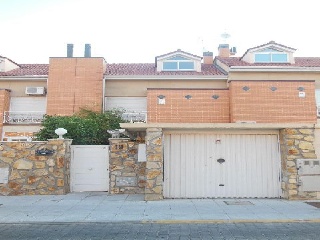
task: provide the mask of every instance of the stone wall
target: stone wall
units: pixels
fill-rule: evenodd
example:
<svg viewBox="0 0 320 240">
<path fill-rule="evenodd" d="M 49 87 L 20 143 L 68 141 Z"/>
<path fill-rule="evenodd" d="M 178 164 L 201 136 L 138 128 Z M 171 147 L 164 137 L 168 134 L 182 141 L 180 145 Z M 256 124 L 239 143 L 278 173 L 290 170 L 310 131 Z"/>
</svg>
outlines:
<svg viewBox="0 0 320 240">
<path fill-rule="evenodd" d="M 46 142 L 1 142 L 0 149 L 0 171 L 2 169 L 0 183 L 0 195 L 29 195 L 64 194 L 70 192 L 70 168 L 69 170 L 71 156 L 70 151 L 70 147 L 72 140 L 62 139 L 53 139 Z M 50 153 L 46 156 L 44 152 Z"/>
<path fill-rule="evenodd" d="M 121 193 L 128 194 L 144 193 L 145 187 L 145 170 L 146 162 L 138 162 L 138 145 L 142 142 L 131 141 L 127 138 L 115 138 L 109 139 L 110 147 L 110 193 L 115 194 Z"/>
<path fill-rule="evenodd" d="M 289 199 L 317 199 L 320 193 L 320 192 L 303 192 L 299 190 L 298 181 L 298 172 L 296 163 L 297 159 L 316 159 L 317 157 L 315 153 L 314 144 L 314 129 L 284 129 L 280 131 L 280 136 L 281 158 L 282 180 L 282 185 L 283 197 Z"/>
<path fill-rule="evenodd" d="M 163 140 L 162 142 L 163 134 L 161 128 L 149 128 L 146 135 L 147 151 L 146 177 L 145 200 L 158 200 L 163 199 Z"/>
</svg>

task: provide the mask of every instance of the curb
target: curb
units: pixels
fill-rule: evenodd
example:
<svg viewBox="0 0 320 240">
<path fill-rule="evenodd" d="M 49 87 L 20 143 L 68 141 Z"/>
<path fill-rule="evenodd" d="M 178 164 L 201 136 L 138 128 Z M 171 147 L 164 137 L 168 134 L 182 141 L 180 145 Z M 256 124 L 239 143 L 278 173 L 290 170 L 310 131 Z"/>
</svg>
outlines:
<svg viewBox="0 0 320 240">
<path fill-rule="evenodd" d="M 143 223 L 147 223 L 166 224 L 216 224 L 237 223 L 320 223 L 320 219 L 259 219 L 244 219 L 234 220 L 228 219 L 230 220 L 168 220 L 144 221 L 140 221 Z"/>
</svg>

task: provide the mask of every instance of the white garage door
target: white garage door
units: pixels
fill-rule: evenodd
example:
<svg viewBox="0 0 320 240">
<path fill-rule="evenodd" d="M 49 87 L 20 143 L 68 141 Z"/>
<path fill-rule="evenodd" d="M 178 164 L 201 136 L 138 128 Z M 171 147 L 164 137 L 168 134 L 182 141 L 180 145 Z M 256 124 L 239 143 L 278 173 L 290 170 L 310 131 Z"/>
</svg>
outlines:
<svg viewBox="0 0 320 240">
<path fill-rule="evenodd" d="M 105 145 L 74 145 L 71 150 L 72 154 L 70 169 L 71 181 L 70 180 L 71 192 L 92 191 L 109 191 L 109 146 Z"/>
<path fill-rule="evenodd" d="M 190 134 L 165 134 L 164 159 L 164 197 L 171 198 L 218 198 L 222 197 L 239 198 L 249 198 L 253 197 L 264 198 L 271 198 L 280 197 L 280 158 L 277 135 L 236 135 Z"/>
</svg>

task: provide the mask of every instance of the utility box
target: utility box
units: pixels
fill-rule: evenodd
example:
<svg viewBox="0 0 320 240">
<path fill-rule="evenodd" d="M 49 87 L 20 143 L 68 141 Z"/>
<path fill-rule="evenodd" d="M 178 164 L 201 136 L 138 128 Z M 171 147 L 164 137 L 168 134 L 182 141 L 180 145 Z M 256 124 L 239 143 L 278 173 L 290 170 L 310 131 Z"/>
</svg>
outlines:
<svg viewBox="0 0 320 240">
<path fill-rule="evenodd" d="M 298 180 L 299 190 L 302 191 L 320 191 L 320 159 L 297 159 L 296 166 L 297 166 L 298 174 Z"/>
<path fill-rule="evenodd" d="M 297 162 L 298 174 L 301 175 L 319 174 L 320 176 L 320 160 L 318 159 L 298 159 Z"/>
<path fill-rule="evenodd" d="M 300 176 L 299 178 L 299 182 L 301 191 L 320 191 L 320 175 L 309 175 L 307 176 Z"/>
</svg>

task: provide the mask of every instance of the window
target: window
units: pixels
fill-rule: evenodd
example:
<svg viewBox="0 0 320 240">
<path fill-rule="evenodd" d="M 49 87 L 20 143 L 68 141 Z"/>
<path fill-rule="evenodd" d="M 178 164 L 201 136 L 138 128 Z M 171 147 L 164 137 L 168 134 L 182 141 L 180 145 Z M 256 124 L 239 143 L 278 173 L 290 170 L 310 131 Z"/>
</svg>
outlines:
<svg viewBox="0 0 320 240">
<path fill-rule="evenodd" d="M 167 59 L 163 62 L 163 70 L 168 71 L 194 71 L 195 69 L 194 61 L 191 60 L 187 58 L 178 55 L 171 58 Z"/>
<path fill-rule="evenodd" d="M 316 95 L 316 102 L 317 106 L 320 106 L 320 89 L 317 89 L 315 93 Z"/>
<path fill-rule="evenodd" d="M 288 62 L 288 54 L 274 49 L 268 48 L 265 49 L 259 52 L 255 53 L 255 62 L 258 63 L 284 63 Z"/>
<path fill-rule="evenodd" d="M 315 92 L 316 101 L 317 111 L 317 116 L 320 117 L 320 89 L 317 89 Z"/>
</svg>

